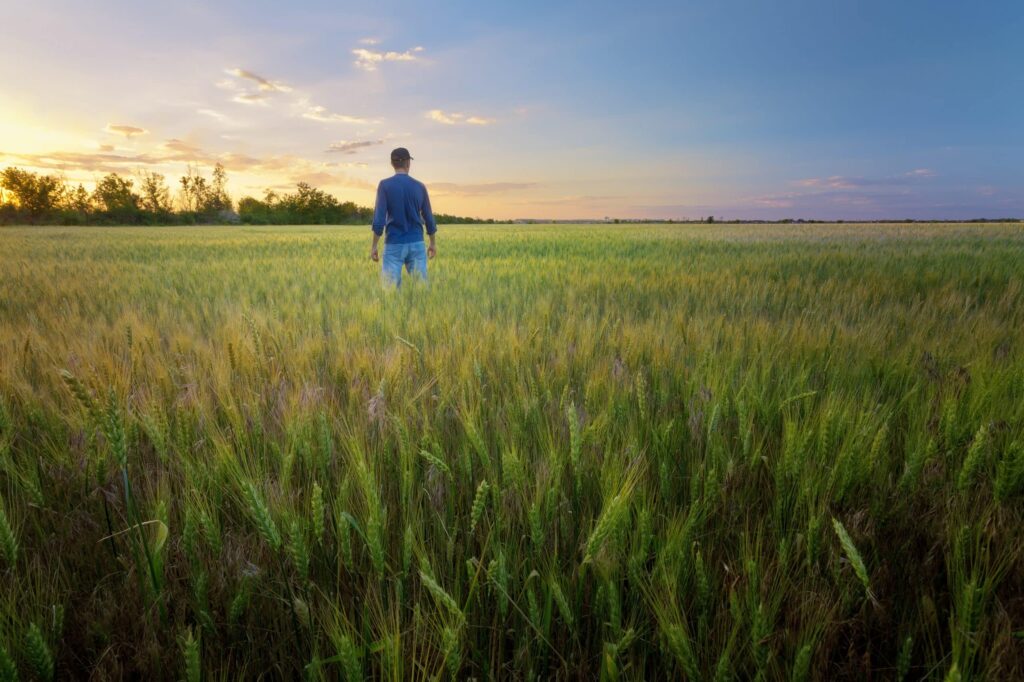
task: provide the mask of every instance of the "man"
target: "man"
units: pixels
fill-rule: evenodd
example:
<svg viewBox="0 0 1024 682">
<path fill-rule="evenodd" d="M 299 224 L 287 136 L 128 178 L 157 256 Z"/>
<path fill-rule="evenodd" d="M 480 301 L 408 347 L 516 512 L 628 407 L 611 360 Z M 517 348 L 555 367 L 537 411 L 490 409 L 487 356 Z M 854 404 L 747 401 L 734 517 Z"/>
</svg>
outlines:
<svg viewBox="0 0 1024 682">
<path fill-rule="evenodd" d="M 408 175 L 412 158 L 406 148 L 399 147 L 391 151 L 391 162 L 396 174 L 379 182 L 372 226 L 374 235 L 369 258 L 375 262 L 379 261 L 378 245 L 381 235 L 386 231 L 382 269 L 385 280 L 396 286 L 400 286 L 403 265 L 410 274 L 415 273 L 426 280 L 427 274 L 427 259 L 436 257 L 435 233 L 436 225 L 432 212 L 426 186 Z M 425 222 L 430 246 L 425 248 L 423 232 Z"/>
</svg>

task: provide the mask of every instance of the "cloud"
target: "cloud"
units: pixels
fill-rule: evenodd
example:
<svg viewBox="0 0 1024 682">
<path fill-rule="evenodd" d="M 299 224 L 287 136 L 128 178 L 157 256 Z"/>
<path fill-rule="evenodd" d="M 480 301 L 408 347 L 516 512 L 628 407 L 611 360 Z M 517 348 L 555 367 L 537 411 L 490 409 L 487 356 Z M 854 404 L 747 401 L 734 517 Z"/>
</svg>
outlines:
<svg viewBox="0 0 1024 682">
<path fill-rule="evenodd" d="M 865 183 L 862 178 L 851 178 L 840 176 L 830 176 L 826 178 L 810 178 L 798 180 L 793 183 L 799 186 L 810 188 L 843 189 L 851 189 L 861 186 Z"/>
<path fill-rule="evenodd" d="M 219 162 L 230 170 L 279 170 L 289 168 L 295 157 L 289 156 L 274 156 L 259 158 L 234 152 L 212 153 L 195 144 L 176 138 L 172 138 L 165 141 L 152 153 L 135 158 L 141 163 L 164 164 L 173 162 L 196 163 L 212 165 Z"/>
<path fill-rule="evenodd" d="M 223 123 L 230 123 L 231 121 L 230 117 L 222 113 L 212 109 L 206 108 L 200 108 L 195 112 L 201 115 L 207 116 Z"/>
<path fill-rule="evenodd" d="M 547 206 L 551 207 L 582 206 L 592 209 L 596 207 L 605 210 L 610 206 L 619 206 L 622 201 L 632 198 L 625 195 L 565 195 L 556 197 L 536 199 L 527 199 L 520 201 L 509 201 L 510 204 L 529 206 Z M 433 182 L 430 187 L 434 186 Z"/>
<path fill-rule="evenodd" d="M 26 153 L 12 154 L 0 154 L 4 157 L 14 159 L 36 168 L 60 170 L 84 170 L 108 173 L 113 172 L 123 172 L 135 167 L 153 165 L 163 162 L 159 157 L 148 154 L 117 154 L 104 150 L 98 152 L 72 152 L 60 151 L 30 154 Z"/>
<path fill-rule="evenodd" d="M 905 195 L 910 191 L 904 187 L 892 186 L 851 185 L 840 181 L 831 184 L 805 185 L 811 191 L 804 191 L 777 193 L 749 198 L 740 202 L 770 208 L 784 208 L 813 205 L 817 206 L 840 205 L 873 205 L 884 199 Z"/>
<path fill-rule="evenodd" d="M 828 190 L 852 190 L 873 187 L 890 187 L 905 186 L 909 184 L 909 180 L 935 177 L 937 173 L 931 169 L 921 168 L 898 175 L 872 178 L 841 176 L 837 175 L 825 177 L 808 178 L 795 181 L 791 183 L 802 188 Z"/>
<path fill-rule="evenodd" d="M 260 92 L 252 93 L 247 93 L 243 92 L 238 94 L 232 98 L 234 102 L 250 105 L 257 105 L 266 106 L 267 104 L 268 95 Z"/>
<path fill-rule="evenodd" d="M 269 92 L 287 92 L 291 91 L 291 87 L 279 81 L 272 81 L 264 77 L 250 71 L 240 68 L 235 68 L 231 69 L 226 69 L 225 72 L 238 78 L 248 80 L 256 83 L 260 91 Z"/>
<path fill-rule="evenodd" d="M 361 44 L 368 45 L 374 45 L 379 44 L 380 40 L 376 38 L 370 37 L 366 37 L 357 41 Z"/>
<path fill-rule="evenodd" d="M 104 148 L 99 152 L 83 152 L 61 151 L 31 154 L 0 154 L 38 168 L 65 170 L 78 170 L 104 172 L 129 172 L 139 167 L 159 166 L 180 163 L 198 163 L 212 165 L 220 161 L 228 170 L 280 171 L 294 170 L 296 166 L 311 167 L 315 162 L 290 155 L 255 157 L 233 152 L 217 153 L 209 152 L 194 144 L 175 138 L 165 141 L 153 150 L 147 152 L 127 154 L 112 153 Z"/>
<path fill-rule="evenodd" d="M 436 122 L 448 125 L 469 125 L 486 126 L 494 123 L 496 119 L 490 118 L 486 118 L 474 115 L 469 115 L 459 112 L 448 112 L 438 109 L 427 111 L 426 117 Z"/>
<path fill-rule="evenodd" d="M 365 162 L 357 162 L 353 161 L 347 162 L 335 162 L 324 162 L 323 165 L 325 167 L 332 167 L 337 168 L 341 167 L 354 168 L 366 168 L 370 166 Z"/>
<path fill-rule="evenodd" d="M 290 177 L 294 183 L 304 182 L 314 186 L 320 186 L 331 185 L 366 190 L 375 190 L 376 186 L 364 180 L 352 177 L 343 173 L 331 173 L 324 171 L 310 171 L 302 173 L 296 174 Z"/>
<path fill-rule="evenodd" d="M 234 102 L 247 105 L 257 105 L 264 106 L 268 105 L 272 94 L 289 92 L 293 89 L 283 82 L 271 80 L 253 72 L 240 68 L 230 68 L 223 71 L 241 81 L 247 81 L 251 84 L 255 84 L 256 91 L 246 90 L 238 80 L 224 79 L 216 83 L 217 87 L 237 93 L 231 98 Z"/>
<path fill-rule="evenodd" d="M 720 209 L 735 216 L 739 214 L 751 217 L 860 218 L 897 218 L 914 213 L 913 203 L 924 201 L 921 189 L 911 182 L 905 174 L 886 178 L 847 178 L 836 176 L 825 178 L 812 178 L 794 182 L 800 188 L 796 191 L 782 192 L 740 199 L 727 209 Z"/>
<path fill-rule="evenodd" d="M 38 153 L 0 151 L 0 169 L 6 163 L 42 173 L 58 173 L 70 180 L 88 185 L 106 173 L 116 173 L 124 177 L 131 177 L 140 170 L 150 170 L 164 175 L 172 187 L 187 165 L 197 164 L 206 174 L 215 163 L 222 163 L 233 181 L 243 183 L 235 186 L 235 192 L 258 193 L 262 188 L 287 183 L 284 188 L 293 189 L 296 182 L 305 181 L 344 196 L 372 192 L 376 185 L 360 177 L 366 165 L 346 162 L 354 158 L 343 151 L 333 157 L 340 161 L 329 162 L 290 153 L 280 154 L 252 155 L 229 149 L 206 148 L 199 140 L 188 138 L 166 138 L 147 142 L 144 149 L 120 149 L 113 144 L 92 144 L 87 148 L 76 148 Z M 383 141 L 363 140 L 364 143 L 379 144 Z M 345 141 L 337 144 L 343 148 Z"/>
<path fill-rule="evenodd" d="M 148 134 L 147 130 L 143 128 L 129 125 L 117 125 L 108 123 L 104 129 L 107 133 L 123 135 L 127 138 Z"/>
<path fill-rule="evenodd" d="M 354 154 L 360 149 L 377 145 L 383 144 L 383 140 L 379 139 L 377 140 L 347 141 L 340 141 L 330 144 L 326 151 L 347 154 Z"/>
<path fill-rule="evenodd" d="M 239 104 L 267 106 L 275 93 L 292 91 L 291 87 L 279 81 L 273 81 L 253 72 L 239 68 L 224 70 L 230 75 L 238 79 L 250 81 L 257 84 L 257 91 L 249 91 L 242 88 L 236 80 L 226 79 L 217 82 L 215 86 L 235 93 L 231 100 Z M 343 123 L 361 125 L 371 124 L 379 122 L 368 118 L 332 112 L 322 106 L 312 104 L 308 96 L 297 93 L 291 104 L 293 114 L 297 111 L 298 115 L 306 119 L 324 123 Z M 202 109 L 198 112 L 225 122 L 229 120 L 226 116 L 210 109 Z"/>
<path fill-rule="evenodd" d="M 375 71 L 380 63 L 387 61 L 399 61 L 406 62 L 417 61 L 421 59 L 420 54 L 425 48 L 418 46 L 404 52 L 386 51 L 380 51 L 363 48 L 356 48 L 351 51 L 356 58 L 354 64 L 359 68 L 369 71 Z M 374 43 L 363 43 L 366 44 L 376 44 Z"/>
<path fill-rule="evenodd" d="M 183 160 L 197 160 L 197 157 L 204 155 L 201 149 L 197 146 L 179 139 L 173 138 L 164 142 L 160 147 L 162 151 L 183 157 Z"/>
<path fill-rule="evenodd" d="M 798 188 L 794 191 L 769 194 L 741 199 L 737 204 L 741 211 L 744 206 L 766 209 L 789 209 L 806 212 L 810 215 L 844 215 L 852 208 L 873 210 L 879 215 L 900 202 L 916 190 L 914 179 L 932 177 L 935 173 L 928 169 L 919 169 L 897 175 L 881 177 L 853 177 L 836 175 L 801 179 L 790 183 Z M 865 217 L 871 214 L 860 211 Z"/>
<path fill-rule="evenodd" d="M 516 192 L 538 187 L 540 183 L 532 182 L 502 182 L 467 184 L 444 182 L 435 182 L 430 184 L 430 190 L 440 195 L 479 196 Z"/>
<path fill-rule="evenodd" d="M 796 199 L 801 195 L 795 194 L 783 194 L 781 195 L 771 195 L 753 198 L 751 201 L 754 205 L 770 208 L 788 208 L 793 206 Z"/>
<path fill-rule="evenodd" d="M 377 123 L 380 121 L 360 117 L 330 112 L 325 107 L 317 105 L 310 104 L 308 100 L 301 100 L 297 103 L 302 109 L 301 117 L 319 122 L 334 123 L 365 124 Z"/>
</svg>

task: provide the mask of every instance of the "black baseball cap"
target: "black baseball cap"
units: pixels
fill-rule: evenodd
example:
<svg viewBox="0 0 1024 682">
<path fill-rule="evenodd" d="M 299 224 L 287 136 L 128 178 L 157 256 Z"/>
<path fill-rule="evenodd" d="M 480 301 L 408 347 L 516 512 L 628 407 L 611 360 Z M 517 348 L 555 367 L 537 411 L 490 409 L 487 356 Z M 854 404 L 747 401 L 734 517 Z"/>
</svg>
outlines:
<svg viewBox="0 0 1024 682">
<path fill-rule="evenodd" d="M 391 159 L 394 163 L 396 161 L 400 162 L 408 160 L 413 160 L 408 150 L 404 147 L 400 147 L 395 149 L 391 153 Z"/>
</svg>

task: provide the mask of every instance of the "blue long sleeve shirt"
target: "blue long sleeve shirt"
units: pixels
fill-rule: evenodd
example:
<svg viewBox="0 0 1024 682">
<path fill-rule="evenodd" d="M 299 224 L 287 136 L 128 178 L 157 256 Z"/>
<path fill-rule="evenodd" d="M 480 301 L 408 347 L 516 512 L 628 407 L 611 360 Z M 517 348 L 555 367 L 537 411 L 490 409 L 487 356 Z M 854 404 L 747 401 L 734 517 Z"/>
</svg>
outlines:
<svg viewBox="0 0 1024 682">
<path fill-rule="evenodd" d="M 427 234 L 432 235 L 436 232 L 436 225 L 425 185 L 404 173 L 397 173 L 393 176 L 382 180 L 378 186 L 372 228 L 377 235 L 383 234 L 386 228 L 385 244 L 413 243 L 424 240 L 423 229 L 425 223 Z"/>
</svg>

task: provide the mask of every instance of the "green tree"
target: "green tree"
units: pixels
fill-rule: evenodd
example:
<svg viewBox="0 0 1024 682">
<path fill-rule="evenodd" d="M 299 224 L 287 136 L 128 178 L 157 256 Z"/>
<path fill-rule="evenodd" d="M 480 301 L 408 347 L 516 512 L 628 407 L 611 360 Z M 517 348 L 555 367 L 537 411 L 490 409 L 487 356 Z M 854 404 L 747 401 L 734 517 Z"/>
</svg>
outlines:
<svg viewBox="0 0 1024 682">
<path fill-rule="evenodd" d="M 32 219 L 37 219 L 52 213 L 59 203 L 63 190 L 63 181 L 56 176 L 39 174 L 8 166 L 0 175 L 0 185 L 19 212 Z"/>
<path fill-rule="evenodd" d="M 66 190 L 63 194 L 61 208 L 67 211 L 83 214 L 87 214 L 92 209 L 92 200 L 89 193 L 80 182 L 75 188 Z"/>
<path fill-rule="evenodd" d="M 232 210 L 232 202 L 226 190 L 227 178 L 226 172 L 222 164 L 219 161 L 214 168 L 210 190 L 207 200 L 207 204 L 204 208 L 203 212 L 214 213 L 227 210 Z"/>
<path fill-rule="evenodd" d="M 58 207 L 61 213 L 61 222 L 65 224 L 84 224 L 89 222 L 92 216 L 94 205 L 90 194 L 81 183 L 74 187 L 66 187 L 62 193 Z"/>
<path fill-rule="evenodd" d="M 296 187 L 296 193 L 282 197 L 280 203 L 291 224 L 323 224 L 339 222 L 340 214 L 338 202 L 333 196 L 302 181 Z"/>
<path fill-rule="evenodd" d="M 212 179 L 208 180 L 202 176 L 197 167 L 190 165 L 185 175 L 180 178 L 179 204 L 184 212 L 194 214 L 193 218 L 212 220 L 219 218 L 222 212 L 232 210 L 232 202 L 226 190 L 227 174 L 222 164 L 218 163 L 214 167 Z"/>
<path fill-rule="evenodd" d="M 133 180 L 121 177 L 115 173 L 110 173 L 98 182 L 92 196 L 96 206 L 105 213 L 107 218 L 119 222 L 137 222 L 140 215 L 139 203 L 141 198 L 133 191 Z"/>
<path fill-rule="evenodd" d="M 188 213 L 200 213 L 209 202 L 210 188 L 205 178 L 203 178 L 195 166 L 189 165 L 185 175 L 181 177 L 179 182 L 181 187 L 179 194 L 179 199 L 182 210 Z"/>
<path fill-rule="evenodd" d="M 240 221 L 251 224 L 269 224 L 273 223 L 273 207 L 267 202 L 263 201 L 247 196 L 238 201 L 238 212 Z"/>
<path fill-rule="evenodd" d="M 140 190 L 141 194 L 139 204 L 141 209 L 155 218 L 165 220 L 169 218 L 172 211 L 170 192 L 163 175 L 143 170 L 141 174 Z"/>
</svg>

